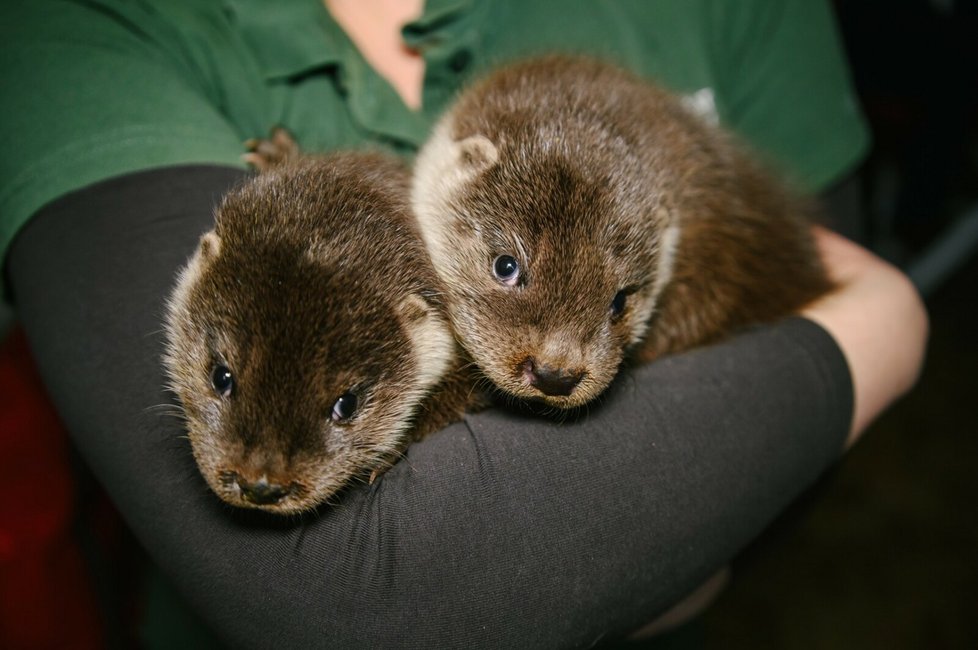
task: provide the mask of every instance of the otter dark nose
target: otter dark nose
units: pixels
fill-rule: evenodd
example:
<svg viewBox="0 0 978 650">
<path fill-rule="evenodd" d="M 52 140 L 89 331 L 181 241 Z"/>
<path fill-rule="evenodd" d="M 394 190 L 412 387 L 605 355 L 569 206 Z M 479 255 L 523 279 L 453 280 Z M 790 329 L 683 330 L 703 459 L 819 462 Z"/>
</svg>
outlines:
<svg viewBox="0 0 978 650">
<path fill-rule="evenodd" d="M 267 477 L 263 476 L 256 481 L 250 482 L 238 475 L 236 481 L 241 491 L 242 498 L 251 503 L 258 505 L 275 505 L 290 493 L 290 487 L 268 482 Z"/>
<path fill-rule="evenodd" d="M 569 396 L 584 376 L 584 372 L 575 372 L 536 363 L 534 359 L 530 358 L 523 363 L 524 375 L 532 386 L 549 396 Z"/>
</svg>

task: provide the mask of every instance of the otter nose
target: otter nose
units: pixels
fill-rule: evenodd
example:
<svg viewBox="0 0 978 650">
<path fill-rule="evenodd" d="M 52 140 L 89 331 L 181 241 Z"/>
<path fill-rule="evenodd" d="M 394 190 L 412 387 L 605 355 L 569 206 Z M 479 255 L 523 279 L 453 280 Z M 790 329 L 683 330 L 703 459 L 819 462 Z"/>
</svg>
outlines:
<svg viewBox="0 0 978 650">
<path fill-rule="evenodd" d="M 543 364 L 539 364 L 532 358 L 528 358 L 523 365 L 524 375 L 531 385 L 546 395 L 551 396 L 569 396 L 583 377 L 584 373 L 580 371 L 571 371 L 561 368 L 554 368 Z"/>
<path fill-rule="evenodd" d="M 290 487 L 276 483 L 269 482 L 266 476 L 262 476 L 256 481 L 250 481 L 239 475 L 234 478 L 241 491 L 242 499 L 257 505 L 275 505 L 291 492 Z"/>
</svg>

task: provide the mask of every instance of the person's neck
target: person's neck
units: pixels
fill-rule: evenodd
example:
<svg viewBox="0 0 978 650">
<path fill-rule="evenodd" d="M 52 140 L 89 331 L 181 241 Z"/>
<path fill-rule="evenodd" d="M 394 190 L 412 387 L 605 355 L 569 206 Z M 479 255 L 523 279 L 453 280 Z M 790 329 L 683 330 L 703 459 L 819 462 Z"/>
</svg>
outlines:
<svg viewBox="0 0 978 650">
<path fill-rule="evenodd" d="M 367 61 L 379 75 L 388 81 L 409 108 L 416 110 L 422 105 L 422 89 L 425 67 L 423 56 L 405 46 L 401 33 L 402 26 L 420 17 L 425 0 L 323 0 L 328 11 L 351 39 Z"/>
</svg>

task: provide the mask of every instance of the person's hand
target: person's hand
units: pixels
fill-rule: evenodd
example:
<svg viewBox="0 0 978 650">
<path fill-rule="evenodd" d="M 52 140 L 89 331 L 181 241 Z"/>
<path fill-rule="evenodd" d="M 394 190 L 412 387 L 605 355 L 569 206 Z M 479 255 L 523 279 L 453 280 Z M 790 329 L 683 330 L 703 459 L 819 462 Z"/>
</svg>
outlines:
<svg viewBox="0 0 978 650">
<path fill-rule="evenodd" d="M 830 276 L 838 286 L 834 291 L 803 309 L 802 315 L 820 324 L 834 337 L 848 361 L 854 388 L 854 415 L 847 446 L 851 446 L 872 420 L 916 383 L 923 363 L 929 326 L 925 307 L 914 285 L 902 272 L 865 249 L 839 235 L 817 226 L 814 232 L 819 251 Z"/>
</svg>

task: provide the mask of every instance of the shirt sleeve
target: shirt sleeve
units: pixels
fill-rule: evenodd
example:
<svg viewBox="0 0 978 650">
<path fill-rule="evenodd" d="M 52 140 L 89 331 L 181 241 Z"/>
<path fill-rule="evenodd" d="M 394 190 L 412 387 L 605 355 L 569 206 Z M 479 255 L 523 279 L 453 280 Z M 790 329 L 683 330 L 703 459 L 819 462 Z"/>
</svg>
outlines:
<svg viewBox="0 0 978 650">
<path fill-rule="evenodd" d="M 469 647 L 586 647 L 635 629 L 680 599 L 724 564 L 839 457 L 852 415 L 852 388 L 844 357 L 827 332 L 800 317 L 749 332 L 733 340 L 625 372 L 604 398 L 577 421 L 556 422 L 495 410 L 475 414 L 411 447 L 403 460 L 372 485 L 355 485 L 336 503 L 302 519 L 287 519 L 230 509 L 211 494 L 197 471 L 161 369 L 160 315 L 175 274 L 211 222 L 212 204 L 242 173 L 224 167 L 188 166 L 146 171 L 105 181 L 50 203 L 24 228 L 11 249 L 8 269 L 16 305 L 45 382 L 80 451 L 147 550 L 208 624 L 232 647 Z"/>
<path fill-rule="evenodd" d="M 0 111 L 0 139 L 5 143 L 5 155 L 0 158 L 0 252 L 4 252 L 15 234 L 31 214 L 56 197 L 98 181 L 135 170 L 185 163 L 239 164 L 243 138 L 231 128 L 207 93 L 205 77 L 187 54 L 179 36 L 144 2 L 114 3 L 109 1 L 76 3 L 45 0 L 11 0 L 0 7 Z"/>
<path fill-rule="evenodd" d="M 720 0 L 711 3 L 711 26 L 718 109 L 725 122 L 769 157 L 769 162 L 788 173 L 802 188 L 813 192 L 822 191 L 850 170 L 868 150 L 869 136 L 850 79 L 844 53 L 830 4 L 825 0 L 752 0 L 732 2 Z"/>
</svg>

